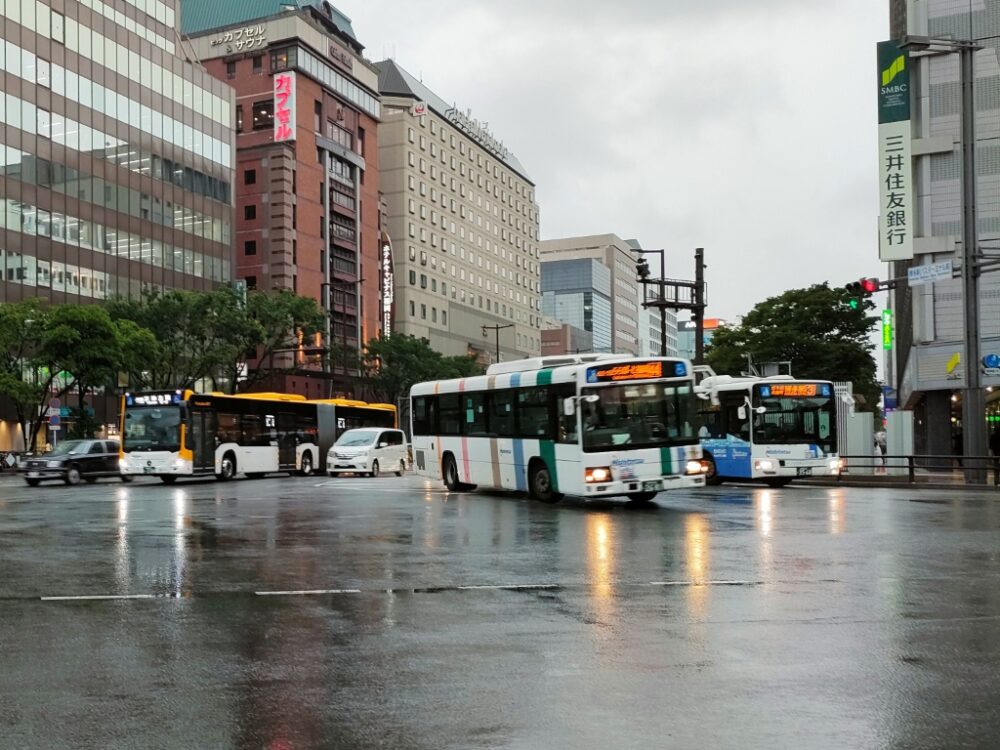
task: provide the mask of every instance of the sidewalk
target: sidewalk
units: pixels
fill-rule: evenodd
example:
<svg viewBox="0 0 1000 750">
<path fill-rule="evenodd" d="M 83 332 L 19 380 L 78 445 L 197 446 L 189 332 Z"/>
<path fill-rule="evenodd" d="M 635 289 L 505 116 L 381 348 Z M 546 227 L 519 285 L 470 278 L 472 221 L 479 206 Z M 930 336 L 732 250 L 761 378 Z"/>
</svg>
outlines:
<svg viewBox="0 0 1000 750">
<path fill-rule="evenodd" d="M 915 472 L 915 481 L 910 482 L 905 470 L 899 474 L 886 474 L 884 467 L 877 467 L 875 474 L 846 473 L 838 477 L 817 477 L 796 479 L 795 483 L 823 486 L 877 487 L 897 489 L 903 488 L 926 489 L 955 489 L 975 491 L 992 490 L 1000 493 L 1000 487 L 993 485 L 993 472 L 987 472 L 987 484 L 966 484 L 964 472 L 958 469 L 951 471 L 931 471 L 919 469 Z"/>
</svg>

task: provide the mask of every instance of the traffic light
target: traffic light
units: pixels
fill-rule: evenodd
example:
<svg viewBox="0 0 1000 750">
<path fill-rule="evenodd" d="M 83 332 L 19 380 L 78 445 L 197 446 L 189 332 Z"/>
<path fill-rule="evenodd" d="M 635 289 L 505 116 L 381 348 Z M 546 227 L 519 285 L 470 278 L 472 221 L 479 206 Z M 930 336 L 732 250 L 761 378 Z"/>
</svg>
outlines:
<svg viewBox="0 0 1000 750">
<path fill-rule="evenodd" d="M 880 289 L 880 284 L 878 278 L 864 278 L 847 284 L 845 288 L 849 295 L 848 306 L 852 309 L 859 309 L 863 300 L 865 300 Z"/>
<path fill-rule="evenodd" d="M 876 278 L 865 278 L 860 280 L 861 289 L 866 297 L 878 291 L 879 291 L 879 280 Z"/>
<path fill-rule="evenodd" d="M 644 282 L 650 277 L 650 269 L 647 261 L 643 258 L 637 262 L 636 267 L 639 282 Z"/>
</svg>

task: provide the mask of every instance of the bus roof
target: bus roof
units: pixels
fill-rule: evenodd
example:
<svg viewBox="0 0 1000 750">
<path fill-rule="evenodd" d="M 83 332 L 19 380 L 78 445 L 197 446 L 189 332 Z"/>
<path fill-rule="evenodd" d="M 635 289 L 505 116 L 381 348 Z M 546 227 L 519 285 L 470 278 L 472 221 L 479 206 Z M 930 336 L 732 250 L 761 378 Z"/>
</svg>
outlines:
<svg viewBox="0 0 1000 750">
<path fill-rule="evenodd" d="M 370 403 L 362 401 L 349 399 L 335 398 L 333 399 L 321 399 L 311 400 L 310 403 L 325 404 L 329 404 L 337 406 L 350 407 L 359 407 L 383 410 L 396 410 L 395 406 L 391 404 L 381 403 Z"/>
<path fill-rule="evenodd" d="M 575 383 L 580 372 L 596 362 L 611 365 L 618 363 L 624 365 L 657 361 L 672 363 L 682 362 L 686 364 L 687 377 L 691 377 L 691 369 L 687 360 L 675 357 L 637 357 L 617 355 L 599 355 L 599 357 L 585 361 L 555 366 L 551 366 L 551 360 L 565 360 L 567 357 L 557 357 L 535 358 L 531 360 L 521 360 L 517 362 L 530 362 L 549 361 L 548 366 L 498 373 L 488 371 L 486 375 L 458 379 L 435 381 L 414 384 L 411 388 L 411 395 L 427 395 L 437 393 L 451 393 L 463 390 L 487 390 L 520 386 L 524 387 L 538 384 L 540 379 L 549 383 Z"/>
<path fill-rule="evenodd" d="M 829 380 L 818 378 L 796 378 L 789 375 L 777 375 L 765 377 L 750 376 L 738 377 L 727 375 L 714 375 L 703 378 L 698 385 L 699 389 L 709 390 L 716 389 L 731 389 L 735 390 L 749 387 L 760 384 L 779 383 L 833 383 Z"/>
<path fill-rule="evenodd" d="M 305 402 L 306 398 L 298 394 L 288 394 L 272 392 L 256 392 L 248 393 L 228 394 L 212 391 L 209 395 L 214 397 L 233 398 L 274 401 L 288 401 Z"/>
</svg>

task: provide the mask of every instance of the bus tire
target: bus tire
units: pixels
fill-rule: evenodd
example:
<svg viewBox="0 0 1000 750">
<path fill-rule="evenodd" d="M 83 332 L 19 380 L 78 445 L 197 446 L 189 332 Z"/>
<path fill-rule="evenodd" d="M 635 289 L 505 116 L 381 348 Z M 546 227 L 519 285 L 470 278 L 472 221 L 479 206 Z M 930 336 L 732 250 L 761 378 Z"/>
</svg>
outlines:
<svg viewBox="0 0 1000 750">
<path fill-rule="evenodd" d="M 300 468 L 299 473 L 303 476 L 310 476 L 313 472 L 313 462 L 311 452 L 306 451 L 302 456 L 300 462 Z"/>
<path fill-rule="evenodd" d="M 780 488 L 788 485 L 792 481 L 791 478 L 774 478 L 764 480 L 767 486 L 773 488 Z"/>
<path fill-rule="evenodd" d="M 706 485 L 715 486 L 722 484 L 722 479 L 719 477 L 714 459 L 710 454 L 705 454 L 703 459 L 707 469 L 705 477 Z"/>
<path fill-rule="evenodd" d="M 162 483 L 168 485 L 172 484 L 176 481 L 177 477 L 169 475 L 162 475 L 160 478 Z"/>
<path fill-rule="evenodd" d="M 236 468 L 237 466 L 235 457 L 232 452 L 227 452 L 223 457 L 221 461 L 220 471 L 216 476 L 219 481 L 228 481 L 234 478 L 236 474 Z"/>
<path fill-rule="evenodd" d="M 529 486 L 529 493 L 532 498 L 544 503 L 556 503 L 562 499 L 562 495 L 554 491 L 550 471 L 543 460 L 536 458 L 531 461 L 528 472 Z"/>
<path fill-rule="evenodd" d="M 450 491 L 458 491 L 463 488 L 459 480 L 458 473 L 457 464 L 452 453 L 446 453 L 442 462 L 442 474 L 446 488 Z"/>
<path fill-rule="evenodd" d="M 130 483 L 133 481 L 134 477 L 130 475 L 121 475 L 120 478 L 123 483 Z"/>
</svg>

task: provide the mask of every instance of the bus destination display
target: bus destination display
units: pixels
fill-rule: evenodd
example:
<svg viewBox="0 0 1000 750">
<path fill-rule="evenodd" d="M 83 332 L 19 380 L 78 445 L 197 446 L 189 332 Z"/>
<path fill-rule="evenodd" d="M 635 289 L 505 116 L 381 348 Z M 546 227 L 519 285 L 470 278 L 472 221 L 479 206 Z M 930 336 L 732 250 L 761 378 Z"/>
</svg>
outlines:
<svg viewBox="0 0 1000 750">
<path fill-rule="evenodd" d="M 778 397 L 804 398 L 830 395 L 830 384 L 804 383 L 787 383 L 785 384 L 778 384 L 764 385 L 760 386 L 760 393 L 762 398 Z"/>
<path fill-rule="evenodd" d="M 587 369 L 587 383 L 619 382 L 638 380 L 656 379 L 664 376 L 663 361 L 644 361 L 612 365 L 604 367 L 592 367 Z"/>
</svg>

